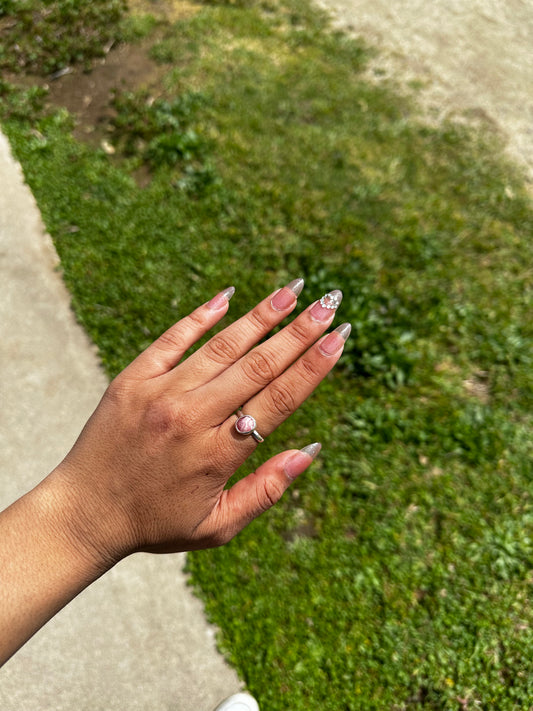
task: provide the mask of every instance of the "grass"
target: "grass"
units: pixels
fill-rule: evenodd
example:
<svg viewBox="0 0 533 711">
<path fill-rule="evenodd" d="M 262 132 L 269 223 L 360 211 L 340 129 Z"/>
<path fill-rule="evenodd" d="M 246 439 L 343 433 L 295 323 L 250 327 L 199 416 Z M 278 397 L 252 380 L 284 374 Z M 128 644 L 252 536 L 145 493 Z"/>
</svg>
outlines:
<svg viewBox="0 0 533 711">
<path fill-rule="evenodd" d="M 3 40 L 0 46 L 0 66 L 5 70 L 16 73 L 50 74 L 66 68 L 71 64 L 82 64 L 89 66 L 92 59 L 104 55 L 106 46 L 111 45 L 119 38 L 118 27 L 126 7 L 125 0 L 94 0 L 90 3 L 81 3 L 76 0 L 46 0 L 39 2 L 32 0 L 0 0 L 0 30 Z"/>
<path fill-rule="evenodd" d="M 230 282 L 238 287 L 230 309 L 233 317 L 246 311 L 265 293 L 299 275 L 307 278 L 303 304 L 336 287 L 346 294 L 337 321 L 351 320 L 354 331 L 340 367 L 298 413 L 256 452 L 255 464 L 283 448 L 321 439 L 325 454 L 276 507 L 224 548 L 188 556 L 192 581 L 221 631 L 220 644 L 264 709 L 388 710 L 523 709 L 531 705 L 533 542 L 532 469 L 532 207 L 519 175 L 502 157 L 492 135 L 449 122 L 434 128 L 420 117 L 415 102 L 389 86 L 372 84 L 362 76 L 370 51 L 352 38 L 329 30 L 324 16 L 300 0 L 200 5 L 192 15 L 164 25 L 145 18 L 151 55 L 167 69 L 156 101 L 141 88 L 118 89 L 114 103 L 120 109 L 106 134 L 116 149 L 114 154 L 73 139 L 73 117 L 49 106 L 39 89 L 21 90 L 3 82 L 3 122 L 54 239 L 78 317 L 97 345 L 110 377 L 169 324 Z M 129 36 L 118 23 L 115 36 Z"/>
</svg>

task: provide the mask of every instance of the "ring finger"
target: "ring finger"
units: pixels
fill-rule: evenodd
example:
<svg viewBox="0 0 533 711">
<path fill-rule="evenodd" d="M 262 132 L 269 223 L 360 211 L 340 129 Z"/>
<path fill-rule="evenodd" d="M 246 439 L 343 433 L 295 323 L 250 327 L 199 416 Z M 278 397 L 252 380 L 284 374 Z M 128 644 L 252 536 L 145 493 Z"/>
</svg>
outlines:
<svg viewBox="0 0 533 711">
<path fill-rule="evenodd" d="M 242 412 L 253 417 L 256 422 L 256 429 L 262 437 L 268 436 L 304 402 L 333 367 L 339 359 L 351 330 L 350 324 L 344 323 L 332 332 L 324 336 L 284 372 L 242 406 Z M 239 447 L 247 440 L 249 448 L 253 448 L 255 444 L 253 438 L 238 433 L 235 427 L 236 417 L 232 416 L 221 426 L 222 434 L 230 436 Z"/>
<path fill-rule="evenodd" d="M 320 337 L 331 323 L 342 298 L 342 292 L 335 289 L 310 306 L 288 325 L 269 339 L 246 354 L 216 378 L 203 387 L 204 400 L 210 403 L 210 414 L 220 422 L 277 378 Z"/>
</svg>

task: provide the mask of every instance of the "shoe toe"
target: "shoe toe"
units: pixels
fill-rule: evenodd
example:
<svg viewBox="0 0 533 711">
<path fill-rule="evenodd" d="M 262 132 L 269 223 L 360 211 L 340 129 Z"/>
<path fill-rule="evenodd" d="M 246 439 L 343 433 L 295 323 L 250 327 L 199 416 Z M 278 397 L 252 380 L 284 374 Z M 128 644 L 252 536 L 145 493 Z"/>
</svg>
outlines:
<svg viewBox="0 0 533 711">
<path fill-rule="evenodd" d="M 259 707 L 255 699 L 247 693 L 239 693 L 230 697 L 221 703 L 214 711 L 259 711 Z"/>
</svg>

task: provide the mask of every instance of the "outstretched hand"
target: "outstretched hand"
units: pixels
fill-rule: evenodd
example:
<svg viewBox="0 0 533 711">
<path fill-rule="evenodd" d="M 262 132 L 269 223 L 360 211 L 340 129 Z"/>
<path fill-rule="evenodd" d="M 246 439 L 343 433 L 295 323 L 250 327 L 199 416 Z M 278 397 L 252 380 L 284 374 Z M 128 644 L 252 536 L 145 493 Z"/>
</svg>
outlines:
<svg viewBox="0 0 533 711">
<path fill-rule="evenodd" d="M 253 437 L 236 432 L 237 409 L 255 418 L 258 433 L 264 438 L 300 406 L 339 359 L 350 328 L 347 323 L 324 337 L 343 295 L 337 290 L 317 301 L 267 341 L 256 345 L 294 309 L 304 281 L 296 280 L 259 303 L 254 309 L 213 337 L 184 361 L 184 353 L 225 315 L 234 289 L 228 288 L 178 322 L 152 344 L 113 381 L 75 445 L 56 472 L 56 490 L 63 491 L 78 514 L 70 517 L 71 534 L 107 565 L 135 551 L 171 552 L 214 546 L 227 542 L 253 519 L 277 502 L 293 479 L 308 467 L 320 449 L 319 444 L 278 454 L 227 490 L 227 481 L 258 445 Z"/>
<path fill-rule="evenodd" d="M 67 603 L 121 559 L 136 551 L 171 552 L 214 546 L 227 542 L 254 518 L 277 502 L 293 479 L 305 470 L 321 448 L 318 443 L 278 454 L 228 489 L 228 480 L 264 437 L 296 410 L 337 362 L 350 331 L 349 323 L 324 336 L 343 295 L 338 290 L 324 296 L 268 340 L 256 345 L 293 310 L 304 281 L 296 280 L 265 299 L 251 311 L 213 337 L 185 360 L 185 352 L 225 315 L 234 288 L 225 290 L 173 326 L 150 346 L 113 381 L 74 446 L 60 465 L 40 484 L 0 514 L 0 665 Z M 239 410 L 257 421 L 252 434 L 240 434 L 235 427 Z"/>
</svg>

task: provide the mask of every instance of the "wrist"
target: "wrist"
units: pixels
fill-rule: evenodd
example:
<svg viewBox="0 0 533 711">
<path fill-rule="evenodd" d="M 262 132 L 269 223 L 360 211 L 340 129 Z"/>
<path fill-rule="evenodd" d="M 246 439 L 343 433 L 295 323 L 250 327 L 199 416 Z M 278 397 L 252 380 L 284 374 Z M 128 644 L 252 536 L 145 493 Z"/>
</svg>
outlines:
<svg viewBox="0 0 533 711">
<path fill-rule="evenodd" d="M 34 491 L 39 498 L 39 507 L 57 537 L 79 567 L 80 572 L 84 573 L 90 583 L 113 567 L 127 552 L 114 545 L 116 539 L 113 535 L 112 517 L 107 508 L 97 500 L 96 492 L 87 490 L 83 483 L 83 476 L 72 470 L 68 462 L 64 460 Z"/>
<path fill-rule="evenodd" d="M 66 489 L 59 473 L 55 471 L 38 486 L 0 513 L 0 566 L 2 582 L 0 588 L 0 666 L 47 621 L 115 563 L 106 552 L 97 549 L 93 543 L 85 539 L 82 526 L 76 521 L 79 507 Z"/>
</svg>

